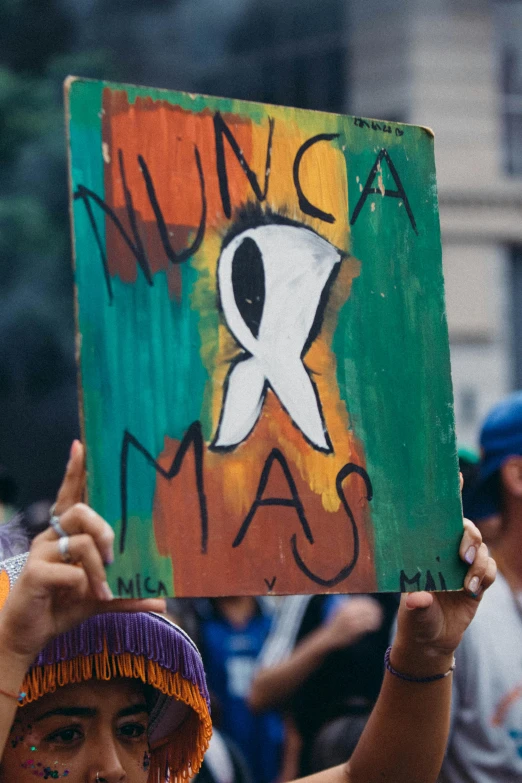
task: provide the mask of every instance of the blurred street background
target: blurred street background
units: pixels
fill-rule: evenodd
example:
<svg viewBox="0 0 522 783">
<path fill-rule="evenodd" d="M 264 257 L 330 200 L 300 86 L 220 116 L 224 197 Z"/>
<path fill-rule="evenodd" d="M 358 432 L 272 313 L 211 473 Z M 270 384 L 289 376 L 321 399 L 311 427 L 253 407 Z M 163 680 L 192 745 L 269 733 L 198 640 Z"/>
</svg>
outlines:
<svg viewBox="0 0 522 783">
<path fill-rule="evenodd" d="M 438 180 L 455 403 L 459 444 L 475 446 L 479 422 L 493 403 L 510 390 L 522 387 L 522 145 L 522 1 L 516 0 L 71 0 L 0 0 L 0 463 L 17 484 L 19 506 L 54 496 L 73 437 L 78 435 L 73 305 L 62 93 L 62 80 L 68 74 L 199 92 L 426 125 L 435 130 Z"/>
</svg>

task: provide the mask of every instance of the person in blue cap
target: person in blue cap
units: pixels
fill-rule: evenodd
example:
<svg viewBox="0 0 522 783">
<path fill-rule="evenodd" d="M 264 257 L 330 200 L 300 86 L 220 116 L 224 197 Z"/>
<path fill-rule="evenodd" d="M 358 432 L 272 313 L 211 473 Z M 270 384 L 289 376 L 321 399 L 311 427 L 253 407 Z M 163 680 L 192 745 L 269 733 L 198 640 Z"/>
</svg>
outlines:
<svg viewBox="0 0 522 783">
<path fill-rule="evenodd" d="M 475 623 L 467 631 L 456 654 L 457 665 L 454 675 L 452 729 L 439 783 L 501 783 L 522 780 L 522 390 L 510 395 L 494 407 L 485 419 L 480 436 L 481 455 L 478 474 L 469 502 L 468 513 L 478 526 L 491 549 L 498 566 L 497 580 L 484 599 Z M 471 560 L 474 553 L 470 552 L 466 559 Z"/>
</svg>

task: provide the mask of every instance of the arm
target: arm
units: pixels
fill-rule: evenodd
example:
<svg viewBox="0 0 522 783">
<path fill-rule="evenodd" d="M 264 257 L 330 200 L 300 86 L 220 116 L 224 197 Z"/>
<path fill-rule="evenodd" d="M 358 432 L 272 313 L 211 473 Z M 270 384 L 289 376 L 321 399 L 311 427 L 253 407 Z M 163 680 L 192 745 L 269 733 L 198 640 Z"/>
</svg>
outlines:
<svg viewBox="0 0 522 783">
<path fill-rule="evenodd" d="M 112 561 L 113 531 L 93 510 L 76 501 L 81 489 L 80 483 L 75 484 L 76 479 L 83 476 L 83 450 L 81 446 L 71 458 L 59 496 L 68 509 L 60 517 L 60 524 L 68 535 L 74 563 L 65 563 L 61 557 L 58 546 L 58 537 L 51 527 L 35 538 L 26 564 L 0 612 L 0 714 L 0 760 L 18 707 L 16 696 L 20 691 L 26 672 L 39 652 L 52 638 L 82 622 L 93 614 L 110 611 L 165 611 L 164 599 L 128 600 L 111 600 L 107 593 L 104 563 Z"/>
<path fill-rule="evenodd" d="M 0 759 L 1 759 L 17 709 L 17 701 L 6 694 L 18 694 L 20 690 L 25 674 L 32 661 L 22 657 L 12 654 L 10 647 L 5 641 L 0 641 L 0 688 L 6 693 L 0 693 Z"/>
<path fill-rule="evenodd" d="M 298 731 L 294 721 L 290 716 L 285 716 L 284 721 L 284 736 L 283 755 L 281 763 L 281 768 L 278 780 L 283 783 L 294 780 L 299 770 L 299 760 L 303 744 L 302 738 Z"/>
<path fill-rule="evenodd" d="M 449 730 L 452 676 L 429 683 L 407 682 L 387 672 L 377 703 L 354 753 L 348 764 L 308 777 L 308 783 L 435 783 L 443 760 Z M 414 677 L 424 677 L 447 672 L 451 666 L 454 652 L 477 609 L 483 592 L 494 580 L 496 567 L 481 539 L 480 533 L 472 523 L 466 521 L 460 552 L 462 559 L 471 546 L 475 547 L 475 559 L 466 576 L 464 591 L 432 594 L 423 592 L 403 594 L 398 619 L 398 630 L 391 654 L 391 663 L 394 669 Z M 469 585 L 474 577 L 478 577 L 479 587 Z"/>
<path fill-rule="evenodd" d="M 321 664 L 329 653 L 353 644 L 365 634 L 378 629 L 383 619 L 382 609 L 377 601 L 368 597 L 354 597 L 338 608 L 329 620 L 303 639 L 287 659 L 276 665 L 259 670 L 254 677 L 248 699 L 250 707 L 256 712 L 278 706 L 288 699 Z"/>
</svg>

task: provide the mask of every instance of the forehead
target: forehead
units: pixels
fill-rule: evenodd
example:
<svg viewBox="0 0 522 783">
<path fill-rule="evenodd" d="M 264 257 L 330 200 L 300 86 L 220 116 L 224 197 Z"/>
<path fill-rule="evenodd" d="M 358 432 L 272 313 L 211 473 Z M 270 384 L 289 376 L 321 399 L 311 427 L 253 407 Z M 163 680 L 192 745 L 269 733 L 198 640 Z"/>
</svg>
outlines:
<svg viewBox="0 0 522 783">
<path fill-rule="evenodd" d="M 91 680 L 86 682 L 59 687 L 54 693 L 47 694 L 36 701 L 18 709 L 17 719 L 22 721 L 35 720 L 41 715 L 51 710 L 64 707 L 78 707 L 94 709 L 99 712 L 115 714 L 126 707 L 144 703 L 144 687 L 140 680 L 121 678 L 108 681 Z"/>
</svg>

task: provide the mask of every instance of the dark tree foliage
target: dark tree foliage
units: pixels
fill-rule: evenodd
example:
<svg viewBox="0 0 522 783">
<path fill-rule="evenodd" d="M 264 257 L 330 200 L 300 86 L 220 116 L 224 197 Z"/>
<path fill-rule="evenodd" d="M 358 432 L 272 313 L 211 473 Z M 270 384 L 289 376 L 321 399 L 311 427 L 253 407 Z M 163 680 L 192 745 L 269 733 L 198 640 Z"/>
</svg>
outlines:
<svg viewBox="0 0 522 783">
<path fill-rule="evenodd" d="M 67 175 L 62 83 L 67 73 L 76 71 L 98 77 L 106 70 L 107 57 L 96 50 L 80 54 L 74 53 L 74 23 L 56 0 L 4 0 L 0 5 L 0 302 L 0 464 L 6 467 L 19 486 L 19 498 L 22 504 L 53 497 L 58 485 L 71 441 L 78 433 L 76 378 L 74 363 L 73 287 L 69 232 Z"/>
<path fill-rule="evenodd" d="M 72 283 L 62 82 L 70 74 L 328 110 L 342 110 L 344 102 L 345 48 L 327 40 L 332 33 L 342 36 L 346 0 L 145 0 L 0 0 L 0 462 L 15 476 L 22 504 L 54 496 L 72 439 L 78 435 Z M 325 38 L 325 48 L 317 44 L 317 36 Z"/>
<path fill-rule="evenodd" d="M 229 85 L 226 94 L 247 99 L 317 110 L 342 112 L 346 104 L 346 23 L 347 3 L 343 0 L 288 0 L 284 3 L 272 0 L 250 4 L 236 26 L 231 29 L 227 42 L 230 59 L 229 70 L 213 73 L 203 87 L 203 91 L 219 91 L 219 82 Z"/>
<path fill-rule="evenodd" d="M 50 59 L 58 53 L 67 51 L 72 42 L 73 30 L 71 21 L 54 0 L 4 0 L 0 5 L 0 51 L 3 64 L 14 71 L 38 75 L 47 65 Z"/>
</svg>

